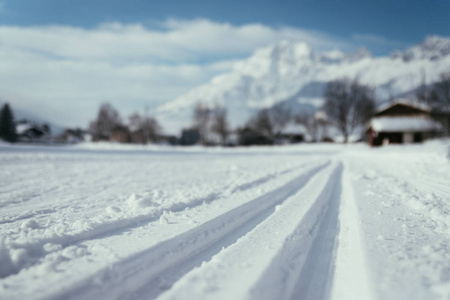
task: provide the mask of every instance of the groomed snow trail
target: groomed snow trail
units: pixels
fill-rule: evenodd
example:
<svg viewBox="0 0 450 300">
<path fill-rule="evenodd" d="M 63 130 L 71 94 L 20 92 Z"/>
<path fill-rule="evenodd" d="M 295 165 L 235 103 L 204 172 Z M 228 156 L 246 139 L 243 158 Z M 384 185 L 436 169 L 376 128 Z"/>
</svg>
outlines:
<svg viewBox="0 0 450 300">
<path fill-rule="evenodd" d="M 202 265 L 180 281 L 167 293 L 161 299 L 197 299 L 201 298 L 228 299 L 295 299 L 299 293 L 307 297 L 303 299 L 319 299 L 312 295 L 307 294 L 314 289 L 313 284 L 319 284 L 322 291 L 326 291 L 327 283 L 315 278 L 306 285 L 301 276 L 308 276 L 317 268 L 324 268 L 326 275 L 331 268 L 331 259 L 323 261 L 324 265 L 314 264 L 322 261 L 316 258 L 312 252 L 319 249 L 323 241 L 320 234 L 330 226 L 336 230 L 335 224 L 329 224 L 328 219 L 324 224 L 325 216 L 336 215 L 340 196 L 336 194 L 341 168 L 338 164 L 334 163 L 327 169 L 313 177 L 305 187 L 277 207 L 275 213 L 270 216 L 228 248 L 224 249 L 209 262 Z M 331 258 L 334 247 L 330 247 L 320 254 L 320 258 L 327 256 Z M 207 281 L 203 288 L 191 288 L 201 281 Z M 206 278 L 202 274 L 210 274 Z M 242 281 L 247 284 L 241 286 Z"/>
<path fill-rule="evenodd" d="M 0 195 L 0 299 L 285 299 L 344 300 L 407 299 L 450 299 L 450 196 L 446 178 L 450 178 L 450 167 L 445 146 L 437 143 L 420 146 L 371 149 L 361 146 L 346 147 L 331 145 L 216 150 L 199 148 L 187 151 L 168 149 L 108 149 L 0 147 L 1 178 Z"/>
<path fill-rule="evenodd" d="M 56 298 L 73 299 L 83 298 L 88 299 L 112 299 L 117 297 L 121 299 L 142 297 L 148 299 L 156 297 L 163 289 L 168 287 L 185 272 L 207 260 L 249 231 L 275 211 L 275 207 L 300 188 L 317 172 L 325 166 L 321 165 L 308 171 L 286 184 L 277 189 L 230 210 L 188 231 L 175 236 L 152 247 L 111 265 L 79 283 L 76 287 L 55 295 Z M 101 282 L 101 286 L 92 282 L 98 277 L 105 278 Z"/>
</svg>

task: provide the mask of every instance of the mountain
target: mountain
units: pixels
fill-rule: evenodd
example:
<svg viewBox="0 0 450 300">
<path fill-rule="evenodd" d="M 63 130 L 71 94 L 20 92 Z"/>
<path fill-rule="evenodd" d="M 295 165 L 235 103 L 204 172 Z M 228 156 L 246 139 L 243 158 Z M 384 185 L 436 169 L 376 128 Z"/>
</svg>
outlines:
<svg viewBox="0 0 450 300">
<path fill-rule="evenodd" d="M 156 108 L 157 117 L 169 132 L 178 133 L 181 128 L 188 127 L 191 123 L 193 110 L 196 104 L 200 102 L 210 106 L 219 105 L 227 108 L 230 121 L 233 127 L 243 125 L 258 109 L 271 107 L 278 104 L 285 104 L 295 112 L 306 110 L 312 111 L 320 108 L 323 102 L 323 91 L 328 81 L 344 77 L 357 78 L 363 83 L 376 88 L 377 100 L 381 103 L 393 97 L 413 95 L 415 90 L 422 82 L 425 74 L 426 82 L 430 83 L 437 80 L 440 73 L 450 70 L 450 39 L 431 35 L 423 43 L 385 57 L 374 57 L 365 48 L 352 53 L 347 53 L 337 50 L 326 52 L 315 51 L 306 44 L 301 42 L 283 41 L 277 44 L 257 51 L 248 59 L 238 62 L 230 72 L 216 77 L 209 82 L 172 101 Z"/>
</svg>

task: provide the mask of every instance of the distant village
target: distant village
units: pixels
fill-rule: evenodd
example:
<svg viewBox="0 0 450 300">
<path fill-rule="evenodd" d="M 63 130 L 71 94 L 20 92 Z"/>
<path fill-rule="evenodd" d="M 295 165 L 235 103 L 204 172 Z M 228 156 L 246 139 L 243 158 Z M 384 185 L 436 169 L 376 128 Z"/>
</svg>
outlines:
<svg viewBox="0 0 450 300">
<path fill-rule="evenodd" d="M 388 144 L 419 143 L 431 138 L 450 137 L 450 73 L 442 73 L 439 81 L 430 86 L 422 85 L 417 88 L 415 97 L 398 99 L 393 99 L 383 106 L 376 108 L 373 88 L 362 84 L 356 80 L 340 79 L 329 82 L 326 86 L 324 94 L 324 104 L 321 110 L 313 113 L 306 112 L 293 115 L 287 106 L 279 105 L 259 111 L 240 128 L 232 129 L 228 123 L 227 110 L 219 106 L 212 107 L 198 102 L 192 113 L 192 123 L 180 132 L 178 136 L 164 134 L 162 125 L 153 117 L 136 113 L 129 116 L 127 121 L 123 120 L 117 110 L 110 103 L 105 103 L 100 106 L 96 119 L 89 124 L 88 129 L 68 128 L 61 134 L 52 133 L 49 124 L 33 122 L 25 119 L 15 120 L 12 107 L 6 102 L 0 110 L 0 138 L 7 142 L 43 144 L 74 144 L 84 142 L 105 142 L 131 144 L 159 144 L 189 146 L 190 145 L 225 146 L 275 145 L 308 142 L 336 142 L 336 136 L 340 136 L 342 142 L 357 141 L 364 141 L 374 147 Z M 353 140 L 355 132 L 359 132 Z"/>
</svg>

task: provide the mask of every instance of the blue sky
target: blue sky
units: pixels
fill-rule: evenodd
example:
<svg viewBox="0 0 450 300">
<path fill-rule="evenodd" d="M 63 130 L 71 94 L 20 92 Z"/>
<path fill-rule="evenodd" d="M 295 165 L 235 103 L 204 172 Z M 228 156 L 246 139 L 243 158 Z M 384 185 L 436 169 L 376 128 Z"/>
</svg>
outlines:
<svg viewBox="0 0 450 300">
<path fill-rule="evenodd" d="M 401 0 L 319 0 L 275 1 L 259 0 L 199 1 L 89 0 L 0 0 L 0 102 L 9 101 L 13 107 L 25 110 L 64 126 L 85 126 L 94 118 L 99 104 L 106 101 L 110 102 L 126 115 L 168 102 L 207 82 L 214 76 L 229 71 L 237 60 L 250 56 L 255 50 L 285 39 L 304 41 L 317 51 L 337 49 L 349 52 L 364 46 L 375 55 L 386 55 L 395 50 L 402 50 L 423 41 L 427 35 L 450 36 L 450 0 L 405 1 Z"/>
<path fill-rule="evenodd" d="M 88 28 L 92 28 L 106 22 L 141 23 L 148 27 L 157 26 L 157 22 L 169 18 L 185 20 L 203 18 L 218 22 L 226 22 L 236 25 L 252 23 L 260 23 L 270 26 L 289 26 L 324 32 L 333 36 L 350 41 L 354 35 L 373 37 L 366 40 L 359 38 L 354 44 L 368 47 L 375 54 L 385 54 L 399 47 L 414 44 L 423 40 L 425 36 L 433 34 L 450 36 L 450 1 L 446 0 L 394 0 L 312 0 L 280 1 L 256 0 L 238 1 L 233 0 L 225 1 L 189 1 L 171 0 L 161 1 L 127 0 L 3 0 L 0 24 L 24 26 L 58 24 Z"/>
</svg>

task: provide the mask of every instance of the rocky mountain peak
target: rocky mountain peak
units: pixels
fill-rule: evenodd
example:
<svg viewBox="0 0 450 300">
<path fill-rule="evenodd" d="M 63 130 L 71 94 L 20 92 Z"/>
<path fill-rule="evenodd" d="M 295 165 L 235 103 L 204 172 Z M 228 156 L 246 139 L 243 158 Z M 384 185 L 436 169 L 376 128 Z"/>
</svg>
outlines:
<svg viewBox="0 0 450 300">
<path fill-rule="evenodd" d="M 328 81 L 340 78 L 357 78 L 363 83 L 377 88 L 377 97 L 383 101 L 393 95 L 409 96 L 421 82 L 421 74 L 425 73 L 431 82 L 437 79 L 439 74 L 448 70 L 450 63 L 450 39 L 434 36 L 428 38 L 421 44 L 412 47 L 391 57 L 395 62 L 385 57 L 373 57 L 368 50 L 363 48 L 351 53 L 347 53 L 337 50 L 326 52 L 314 51 L 306 43 L 291 41 L 283 41 L 271 46 L 258 50 L 250 57 L 237 63 L 231 71 L 213 78 L 210 82 L 198 87 L 157 109 L 157 113 L 165 124 L 171 122 L 179 128 L 191 122 L 193 107 L 200 102 L 210 106 L 221 105 L 228 109 L 231 126 L 240 126 L 258 109 L 285 104 L 292 110 L 304 111 L 319 108 L 323 102 L 323 91 Z"/>
<path fill-rule="evenodd" d="M 396 52 L 390 57 L 394 59 L 399 58 L 406 62 L 409 62 L 413 60 L 438 60 L 445 56 L 450 55 L 450 38 L 448 38 L 437 36 L 428 36 L 423 43 L 414 46 L 402 52 Z"/>
</svg>

